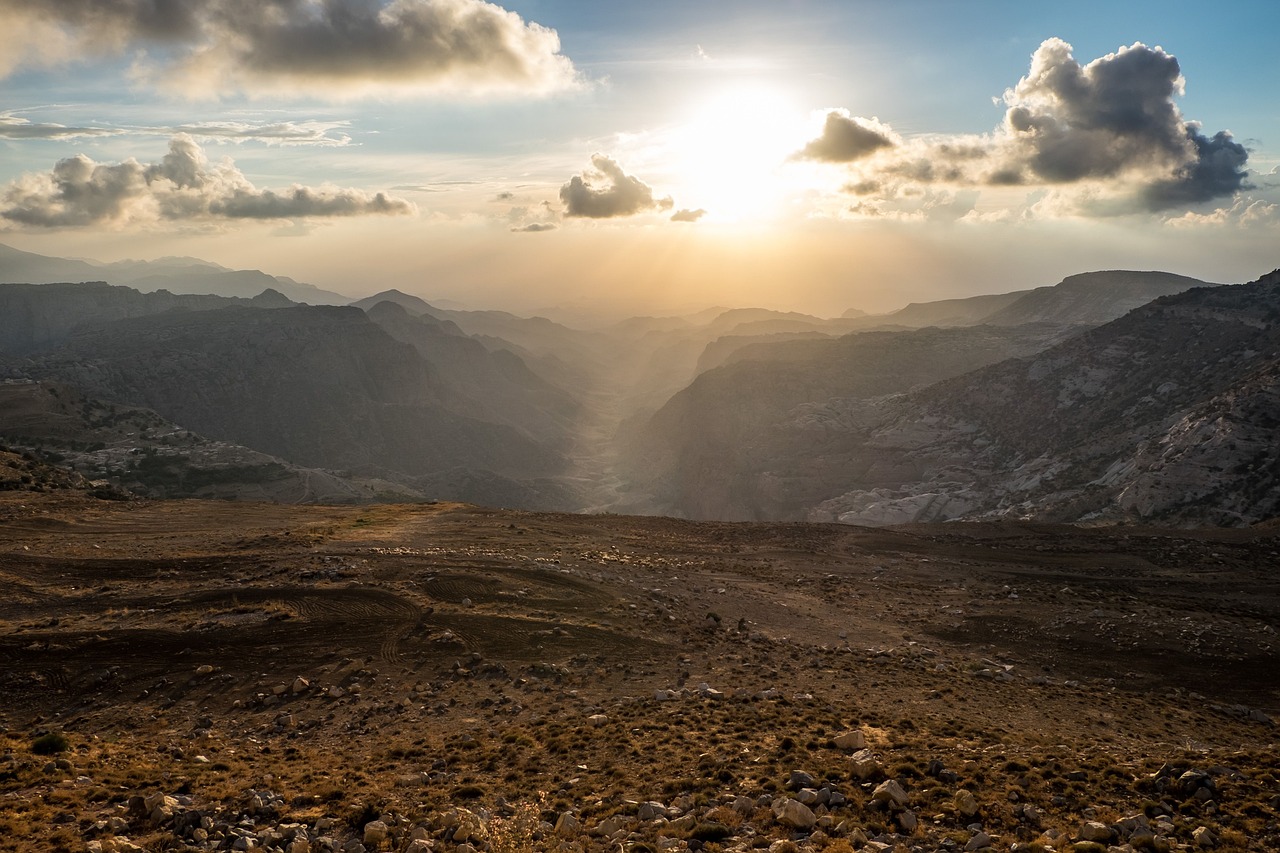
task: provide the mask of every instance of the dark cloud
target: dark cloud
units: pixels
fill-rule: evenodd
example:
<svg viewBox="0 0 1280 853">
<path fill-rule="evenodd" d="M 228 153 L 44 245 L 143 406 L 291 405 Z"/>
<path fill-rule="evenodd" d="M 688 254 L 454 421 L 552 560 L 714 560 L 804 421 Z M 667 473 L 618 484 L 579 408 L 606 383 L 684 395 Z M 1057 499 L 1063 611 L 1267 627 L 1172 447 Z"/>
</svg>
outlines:
<svg viewBox="0 0 1280 853">
<path fill-rule="evenodd" d="M 169 63 L 159 66 L 142 63 L 138 70 L 154 83 L 203 93 L 285 91 L 324 96 L 362 92 L 405 93 L 425 90 L 549 92 L 575 84 L 572 62 L 562 55 L 557 33 L 483 0 L 59 0 L 42 4 L 23 0 L 0 0 L 0 16 L 8 25 L 0 43 L 0 74 L 32 62 L 53 64 L 71 55 L 115 54 L 157 43 Z"/>
<path fill-rule="evenodd" d="M 1053 203 L 1039 205 L 1042 210 L 1069 209 L 1094 215 L 1164 211 L 1230 197 L 1247 187 L 1247 152 L 1226 130 L 1206 137 L 1198 123 L 1184 119 L 1175 100 L 1185 85 L 1177 59 L 1160 48 L 1137 43 L 1081 65 L 1066 42 L 1055 38 L 1043 42 L 1033 55 L 1029 73 L 1004 94 L 1005 120 L 993 134 L 920 138 L 884 148 L 888 153 L 859 162 L 879 148 L 859 152 L 857 143 L 863 136 L 842 113 L 829 113 L 825 133 L 802 152 L 813 158 L 849 163 L 855 177 L 846 186 L 846 191 L 889 199 L 902 197 L 911 185 L 948 185 L 952 187 L 1034 187 L 1055 189 Z M 842 132 L 849 136 L 843 149 L 837 143 Z M 882 136 L 894 140 L 886 126 Z"/>
<path fill-rule="evenodd" d="M 190 136 L 180 134 L 171 139 L 169 151 L 157 164 L 143 164 L 133 159 L 116 164 L 98 164 L 82 154 L 59 161 L 49 173 L 26 176 L 0 190 L 0 217 L 16 224 L 40 227 L 78 226 L 166 220 L 277 219 L 411 213 L 414 209 L 408 202 L 380 193 L 369 193 L 358 189 L 293 187 L 286 191 L 258 190 L 231 162 L 211 166 L 202 150 Z"/>
<path fill-rule="evenodd" d="M 668 210 L 673 203 L 671 198 L 655 199 L 651 188 L 635 177 L 626 175 L 616 161 L 597 153 L 591 158 L 594 171 L 572 177 L 560 190 L 559 197 L 566 206 L 565 216 L 591 218 L 608 218 L 632 215 L 654 209 Z"/>
<path fill-rule="evenodd" d="M 1185 121 L 1174 99 L 1183 92 L 1184 82 L 1177 59 L 1160 48 L 1137 43 L 1082 66 L 1072 55 L 1070 45 L 1059 39 L 1049 39 L 1034 53 L 1029 74 L 1005 94 L 1009 160 L 989 175 L 992 183 L 1012 183 L 1019 172 L 1043 183 L 1058 184 L 1100 179 L 1127 179 L 1151 211 L 1230 196 L 1245 186 L 1247 153 L 1225 130 L 1209 138 L 1201 134 L 1198 123 Z"/>
<path fill-rule="evenodd" d="M 556 230 L 558 226 L 553 223 L 536 222 L 514 227 L 509 230 L 518 233 L 536 233 Z"/>
<path fill-rule="evenodd" d="M 674 213 L 669 219 L 673 222 L 696 222 L 702 218 L 708 212 L 704 209 L 699 208 L 695 210 L 687 209 L 682 209 Z"/>
<path fill-rule="evenodd" d="M 1234 141 L 1229 133 L 1222 131 L 1207 139 L 1188 124 L 1188 135 L 1195 146 L 1197 155 L 1193 161 L 1180 168 L 1172 178 L 1156 182 L 1145 188 L 1144 195 L 1150 209 L 1160 210 L 1197 204 L 1232 195 L 1239 190 L 1249 188 L 1245 166 L 1249 157 L 1244 146 Z"/>
<path fill-rule="evenodd" d="M 877 120 L 851 116 L 843 110 L 834 110 L 827 113 L 822 133 L 818 138 L 811 141 L 797 154 L 795 158 L 834 163 L 848 163 L 865 157 L 880 149 L 892 147 L 897 143 L 891 130 Z"/>
</svg>

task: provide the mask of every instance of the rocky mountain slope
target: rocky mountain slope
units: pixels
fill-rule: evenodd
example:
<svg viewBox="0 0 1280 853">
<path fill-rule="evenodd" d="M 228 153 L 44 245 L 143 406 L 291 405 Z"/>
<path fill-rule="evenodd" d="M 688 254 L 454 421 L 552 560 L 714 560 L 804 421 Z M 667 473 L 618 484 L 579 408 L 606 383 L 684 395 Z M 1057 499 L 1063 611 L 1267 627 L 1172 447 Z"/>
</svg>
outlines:
<svg viewBox="0 0 1280 853">
<path fill-rule="evenodd" d="M 84 325 L 108 323 L 118 320 L 179 311 L 202 311 L 231 306 L 276 307 L 293 303 L 274 291 L 260 292 L 255 300 L 232 299 L 218 296 L 177 295 L 167 292 L 142 293 L 133 288 L 109 285 L 105 282 L 93 281 L 80 283 L 26 284 L 0 284 L 0 353 L 23 353 L 63 341 L 76 329 Z"/>
<path fill-rule="evenodd" d="M 645 438 L 653 460 L 653 448 L 670 444 L 663 467 L 676 487 L 656 493 L 681 512 L 698 517 L 812 518 L 867 524 L 1001 515 L 1056 520 L 1127 520 L 1198 524 L 1248 524 L 1280 514 L 1280 472 L 1273 446 L 1280 417 L 1274 380 L 1280 360 L 1280 276 L 1273 274 L 1246 286 L 1199 288 L 1159 299 L 1117 320 L 1070 338 L 1028 357 L 1014 358 L 912 391 L 859 386 L 802 393 L 798 377 L 780 394 L 766 381 L 770 364 L 744 366 L 736 379 L 722 369 L 701 377 L 717 390 L 717 402 L 678 397 L 654 419 Z M 711 413 L 745 405 L 750 416 L 736 433 L 710 421 Z M 638 476 L 643 488 L 664 488 Z"/>
<path fill-rule="evenodd" d="M 729 364 L 702 374 L 658 411 L 624 448 L 624 469 L 634 488 L 635 508 L 701 518 L 738 520 L 795 516 L 786 496 L 772 493 L 770 485 L 778 476 L 828 483 L 834 472 L 823 472 L 800 451 L 783 459 L 773 459 L 772 432 L 794 407 L 835 398 L 872 398 L 902 392 L 1012 357 L 1036 352 L 1069 332 L 1055 326 L 931 328 L 908 332 L 866 332 L 840 337 L 757 345 L 740 350 Z M 786 466 L 785 476 L 770 469 Z"/>
<path fill-rule="evenodd" d="M 10 364 L 30 377 L 65 382 L 92 398 L 144 407 L 206 437 L 244 445 L 302 466 L 344 470 L 397 481 L 421 490 L 451 489 L 461 497 L 473 479 L 480 478 L 485 498 L 501 498 L 504 483 L 528 505 L 538 502 L 527 483 L 559 473 L 565 462 L 558 452 L 513 427 L 472 417 L 450 409 L 451 394 L 439 371 L 407 344 L 396 341 L 356 308 L 297 306 L 268 311 L 241 307 L 130 318 L 107 324 L 82 327 L 62 344 Z M 558 506 L 563 496 L 552 488 L 550 504 Z"/>
<path fill-rule="evenodd" d="M 329 470 L 303 467 L 235 443 L 212 440 L 172 423 L 150 410 L 91 399 L 70 386 L 52 382 L 8 382 L 0 384 L 0 442 L 32 466 L 66 475 L 0 484 L 0 489 L 13 488 L 46 491 L 74 484 L 94 492 L 132 498 L 193 498 L 336 504 L 421 499 L 425 496 L 403 485 L 371 478 L 341 476 Z"/>
<path fill-rule="evenodd" d="M 463 333 L 453 321 L 439 320 L 429 314 L 413 315 L 396 302 L 382 301 L 365 309 L 371 319 L 394 339 L 412 346 L 427 363 L 433 367 L 441 385 L 440 394 L 452 411 L 485 421 L 504 424 L 542 443 L 563 449 L 571 444 L 573 426 L 581 405 L 571 395 L 533 373 L 519 357 L 507 350 L 489 350 L 479 341 Z"/>
</svg>

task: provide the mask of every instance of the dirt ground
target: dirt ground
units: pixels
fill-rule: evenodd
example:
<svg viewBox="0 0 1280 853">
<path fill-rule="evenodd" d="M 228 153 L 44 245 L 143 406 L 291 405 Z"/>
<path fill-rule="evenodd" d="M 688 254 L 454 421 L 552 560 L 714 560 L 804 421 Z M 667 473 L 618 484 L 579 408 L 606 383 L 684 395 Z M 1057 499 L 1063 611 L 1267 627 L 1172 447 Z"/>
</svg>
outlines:
<svg viewBox="0 0 1280 853">
<path fill-rule="evenodd" d="M 1089 849 L 1087 822 L 1112 827 L 1103 848 L 1280 850 L 1280 787 L 1274 718 L 1280 714 L 1280 529 L 1201 531 L 963 523 L 878 530 L 833 525 L 692 523 L 660 518 L 535 514 L 448 504 L 338 508 L 211 502 L 98 501 L 68 492 L 0 494 L 0 850 L 109 850 L 118 836 L 147 849 L 233 849 L 234 840 L 296 824 L 340 847 L 378 816 L 392 829 L 366 849 L 411 849 L 413 827 L 434 850 L 503 850 L 497 822 L 467 843 L 443 816 L 469 810 L 492 822 L 524 804 L 536 818 L 515 847 L 580 850 L 752 849 L 785 843 L 804 849 Z M 139 810 L 135 798 L 159 793 L 215 819 L 205 839 Z M 817 827 L 794 827 L 768 804 L 825 784 L 848 802 L 819 805 Z M 37 755 L 36 738 L 52 732 L 67 737 L 66 752 Z M 1121 824 L 1140 814 L 1154 827 L 1150 843 Z M 901 804 L 875 793 L 891 779 L 908 793 Z M 835 743 L 844 732 L 859 732 L 870 754 Z M 660 801 L 667 813 L 645 822 L 637 804 Z M 976 814 L 958 804 L 961 788 L 976 795 Z M 553 831 L 568 812 L 582 828 Z M 813 785 L 791 784 L 795 770 L 811 774 Z M 855 768 L 860 756 L 875 761 L 868 776 Z"/>
</svg>

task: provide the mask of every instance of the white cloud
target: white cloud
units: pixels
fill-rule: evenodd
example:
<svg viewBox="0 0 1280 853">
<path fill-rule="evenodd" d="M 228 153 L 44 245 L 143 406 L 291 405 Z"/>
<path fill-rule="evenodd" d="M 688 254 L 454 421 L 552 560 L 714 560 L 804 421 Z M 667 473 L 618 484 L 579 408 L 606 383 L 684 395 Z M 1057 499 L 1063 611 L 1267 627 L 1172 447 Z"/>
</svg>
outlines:
<svg viewBox="0 0 1280 853">
<path fill-rule="evenodd" d="M 389 195 L 348 188 L 294 186 L 282 191 L 256 188 L 230 160 L 211 165 L 202 148 L 187 134 L 178 134 L 171 140 L 168 153 L 156 164 L 143 164 L 132 158 L 117 164 L 98 164 L 83 154 L 59 161 L 49 173 L 23 176 L 0 191 L 0 217 L 14 224 L 32 227 L 59 227 L 152 222 L 346 217 L 373 214 L 406 214 L 415 211 L 412 204 Z"/>
</svg>

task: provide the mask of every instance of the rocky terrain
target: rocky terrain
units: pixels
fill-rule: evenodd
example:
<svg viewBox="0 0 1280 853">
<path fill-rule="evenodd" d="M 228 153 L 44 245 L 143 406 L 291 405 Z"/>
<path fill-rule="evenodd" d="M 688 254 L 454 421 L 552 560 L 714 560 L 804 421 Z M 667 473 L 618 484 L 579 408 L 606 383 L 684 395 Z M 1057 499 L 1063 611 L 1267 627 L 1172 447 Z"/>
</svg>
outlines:
<svg viewBox="0 0 1280 853">
<path fill-rule="evenodd" d="M 353 476 L 399 482 L 399 494 L 463 497 L 502 504 L 511 496 L 525 506 L 564 506 L 564 488 L 539 482 L 560 473 L 567 463 L 552 442 L 525 429 L 477 417 L 437 362 L 428 361 L 410 345 L 398 341 L 356 308 L 289 305 L 273 310 L 245 307 L 169 312 L 76 326 L 59 343 L 7 360 L 8 369 L 19 376 L 71 386 L 88 399 L 151 410 L 168 421 L 210 439 L 243 446 L 305 468 L 345 471 Z"/>
<path fill-rule="evenodd" d="M 222 850 L 483 853 L 523 850 L 826 853 L 857 851 L 1270 851 L 1280 846 L 1277 731 L 1280 530 L 1094 529 L 1010 522 L 872 529 L 844 525 L 691 523 L 661 518 L 532 514 L 449 504 L 339 508 L 216 502 L 96 501 L 51 469 L 17 459 L 39 490 L 0 493 L 0 851 Z"/>
<path fill-rule="evenodd" d="M 1161 298 L 1105 325 L 1070 336 L 1034 354 L 1024 352 L 973 371 L 955 355 L 928 357 L 925 344 L 944 332 L 865 333 L 840 339 L 839 346 L 871 349 L 877 333 L 898 349 L 856 357 L 835 355 L 837 342 L 801 342 L 741 350 L 727 366 L 704 374 L 656 414 L 632 445 L 631 465 L 638 492 L 657 495 L 660 510 L 698 518 L 810 519 L 879 524 L 995 516 L 1062 521 L 1157 521 L 1182 524 L 1251 524 L 1280 514 L 1280 478 L 1274 447 L 1280 408 L 1274 380 L 1280 359 L 1280 278 L 1275 273 L 1249 285 L 1200 288 Z M 954 371 L 936 382 L 897 367 L 913 358 Z M 866 385 L 831 368 L 832 363 L 864 365 L 879 384 Z M 835 374 L 834 383 L 807 387 L 804 376 Z M 945 330 L 961 341 L 991 326 Z"/>
</svg>

